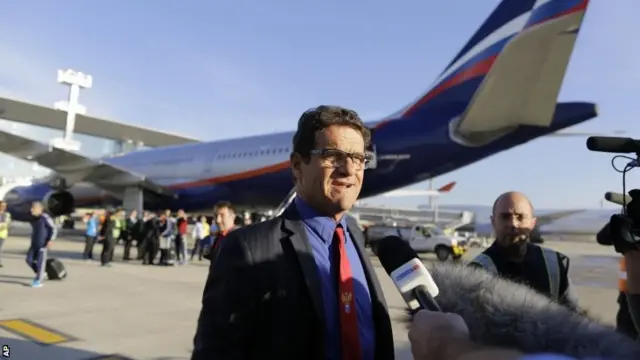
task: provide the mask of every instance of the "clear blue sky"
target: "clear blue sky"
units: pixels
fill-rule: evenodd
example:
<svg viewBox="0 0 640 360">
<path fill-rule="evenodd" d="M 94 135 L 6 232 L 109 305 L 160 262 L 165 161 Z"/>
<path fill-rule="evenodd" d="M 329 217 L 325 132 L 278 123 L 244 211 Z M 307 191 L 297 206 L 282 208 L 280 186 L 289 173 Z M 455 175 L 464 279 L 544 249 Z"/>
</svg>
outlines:
<svg viewBox="0 0 640 360">
<path fill-rule="evenodd" d="M 160 0 L 156 1 L 96 1 L 72 0 L 61 2 L 40 0 L 5 2 L 0 17 L 0 95 L 49 105 L 66 97 L 66 89 L 56 83 L 56 69 L 68 67 L 94 75 L 94 88 L 80 95 L 90 114 L 210 140 L 293 129 L 301 111 L 321 103 L 341 104 L 356 109 L 368 121 L 392 113 L 425 91 L 438 74 L 500 1 L 496 0 L 382 1 L 311 1 L 285 0 L 263 1 Z M 620 191 L 620 176 L 610 168 L 608 155 L 587 152 L 583 139 L 542 139 L 436 179 L 436 186 L 456 179 L 458 186 L 441 203 L 460 204 L 489 204 L 502 191 L 516 189 L 528 193 L 537 207 L 550 208 L 598 207 L 603 191 Z M 629 136 L 640 136 L 640 118 L 636 108 L 640 100 L 640 48 L 638 44 L 640 3 L 636 0 L 592 0 L 561 94 L 561 100 L 590 100 L 599 103 L 602 116 L 574 130 L 609 133 L 624 128 Z M 630 176 L 630 183 L 640 180 L 640 175 Z"/>
</svg>

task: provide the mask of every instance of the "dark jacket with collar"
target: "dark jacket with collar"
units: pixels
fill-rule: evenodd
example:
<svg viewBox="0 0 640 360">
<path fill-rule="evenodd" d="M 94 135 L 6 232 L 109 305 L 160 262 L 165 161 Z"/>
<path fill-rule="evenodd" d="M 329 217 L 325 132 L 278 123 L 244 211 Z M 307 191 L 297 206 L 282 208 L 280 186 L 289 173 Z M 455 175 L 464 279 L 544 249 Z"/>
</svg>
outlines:
<svg viewBox="0 0 640 360">
<path fill-rule="evenodd" d="M 324 360 L 324 313 L 318 272 L 309 242 L 295 206 L 291 205 L 282 215 L 271 220 L 238 229 L 229 234 L 218 250 L 220 255 L 211 264 L 203 295 L 202 308 L 194 341 L 192 360 L 217 359 L 273 359 L 286 360 L 313 359 Z M 364 248 L 364 238 L 354 219 L 349 218 L 348 229 L 360 255 L 367 278 L 372 298 L 373 314 L 376 331 L 376 360 L 394 360 L 394 348 L 391 324 L 381 286 Z"/>
</svg>

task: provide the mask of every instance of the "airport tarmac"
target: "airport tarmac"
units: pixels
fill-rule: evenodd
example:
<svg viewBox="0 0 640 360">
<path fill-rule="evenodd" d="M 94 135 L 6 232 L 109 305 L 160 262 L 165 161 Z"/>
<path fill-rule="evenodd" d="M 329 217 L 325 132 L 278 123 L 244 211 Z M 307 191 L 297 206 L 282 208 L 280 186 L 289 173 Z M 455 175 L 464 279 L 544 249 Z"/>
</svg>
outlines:
<svg viewBox="0 0 640 360">
<path fill-rule="evenodd" d="M 97 262 L 85 262 L 79 258 L 83 244 L 77 239 L 57 239 L 50 252 L 50 256 L 60 258 L 66 266 L 69 276 L 64 281 L 47 281 L 42 288 L 29 288 L 32 273 L 23 260 L 29 241 L 23 237 L 12 237 L 4 244 L 3 267 L 0 271 L 0 345 L 7 345 L 12 359 L 47 359 L 52 360 L 105 359 L 168 360 L 189 359 L 205 279 L 208 267 L 206 262 L 177 267 L 144 267 L 135 262 L 129 263 L 117 262 L 112 268 L 101 268 Z M 603 321 L 613 323 L 617 306 L 616 301 L 617 257 L 612 250 L 584 241 L 579 242 L 553 241 L 546 244 L 571 256 L 571 277 L 577 287 L 583 305 Z M 404 316 L 404 303 L 376 258 L 373 261 L 383 286 L 394 324 L 397 360 L 411 359 L 405 325 L 398 320 Z M 121 245 L 114 258 L 119 259 L 123 256 Z M 474 249 L 465 257 L 471 257 L 480 250 Z M 101 249 L 99 244 L 95 250 L 97 256 Z"/>
</svg>

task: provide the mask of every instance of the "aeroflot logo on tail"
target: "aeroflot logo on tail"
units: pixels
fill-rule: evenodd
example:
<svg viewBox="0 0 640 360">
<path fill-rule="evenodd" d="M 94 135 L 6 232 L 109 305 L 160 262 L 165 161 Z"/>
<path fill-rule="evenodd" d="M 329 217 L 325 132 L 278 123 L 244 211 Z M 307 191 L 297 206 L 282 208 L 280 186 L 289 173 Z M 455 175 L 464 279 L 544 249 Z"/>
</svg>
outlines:
<svg viewBox="0 0 640 360">
<path fill-rule="evenodd" d="M 412 273 L 420 268 L 420 266 L 419 264 L 415 264 L 415 265 L 399 274 L 396 278 L 396 281 L 400 281 L 405 278 Z"/>
</svg>

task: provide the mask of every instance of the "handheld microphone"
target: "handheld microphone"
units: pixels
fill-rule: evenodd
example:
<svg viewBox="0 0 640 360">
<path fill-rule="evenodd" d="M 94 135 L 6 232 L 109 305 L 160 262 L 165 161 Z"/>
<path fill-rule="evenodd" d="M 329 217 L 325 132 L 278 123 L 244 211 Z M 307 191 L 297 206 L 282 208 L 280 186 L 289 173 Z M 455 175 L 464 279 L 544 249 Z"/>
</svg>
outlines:
<svg viewBox="0 0 640 360">
<path fill-rule="evenodd" d="M 640 141 L 631 138 L 613 137 L 606 137 L 594 136 L 588 138 L 586 144 L 588 149 L 592 151 L 614 153 L 640 153 Z"/>
<path fill-rule="evenodd" d="M 440 307 L 434 298 L 439 294 L 439 290 L 431 275 L 408 242 L 397 236 L 388 236 L 379 241 L 377 248 L 378 257 L 385 270 L 389 275 L 406 302 L 412 310 L 421 309 L 425 309 L 433 311 L 442 311 Z"/>
<path fill-rule="evenodd" d="M 604 196 L 605 200 L 606 200 L 615 204 L 621 205 L 628 204 L 630 203 L 632 199 L 631 196 L 624 194 L 613 192 L 606 192 Z"/>
</svg>

